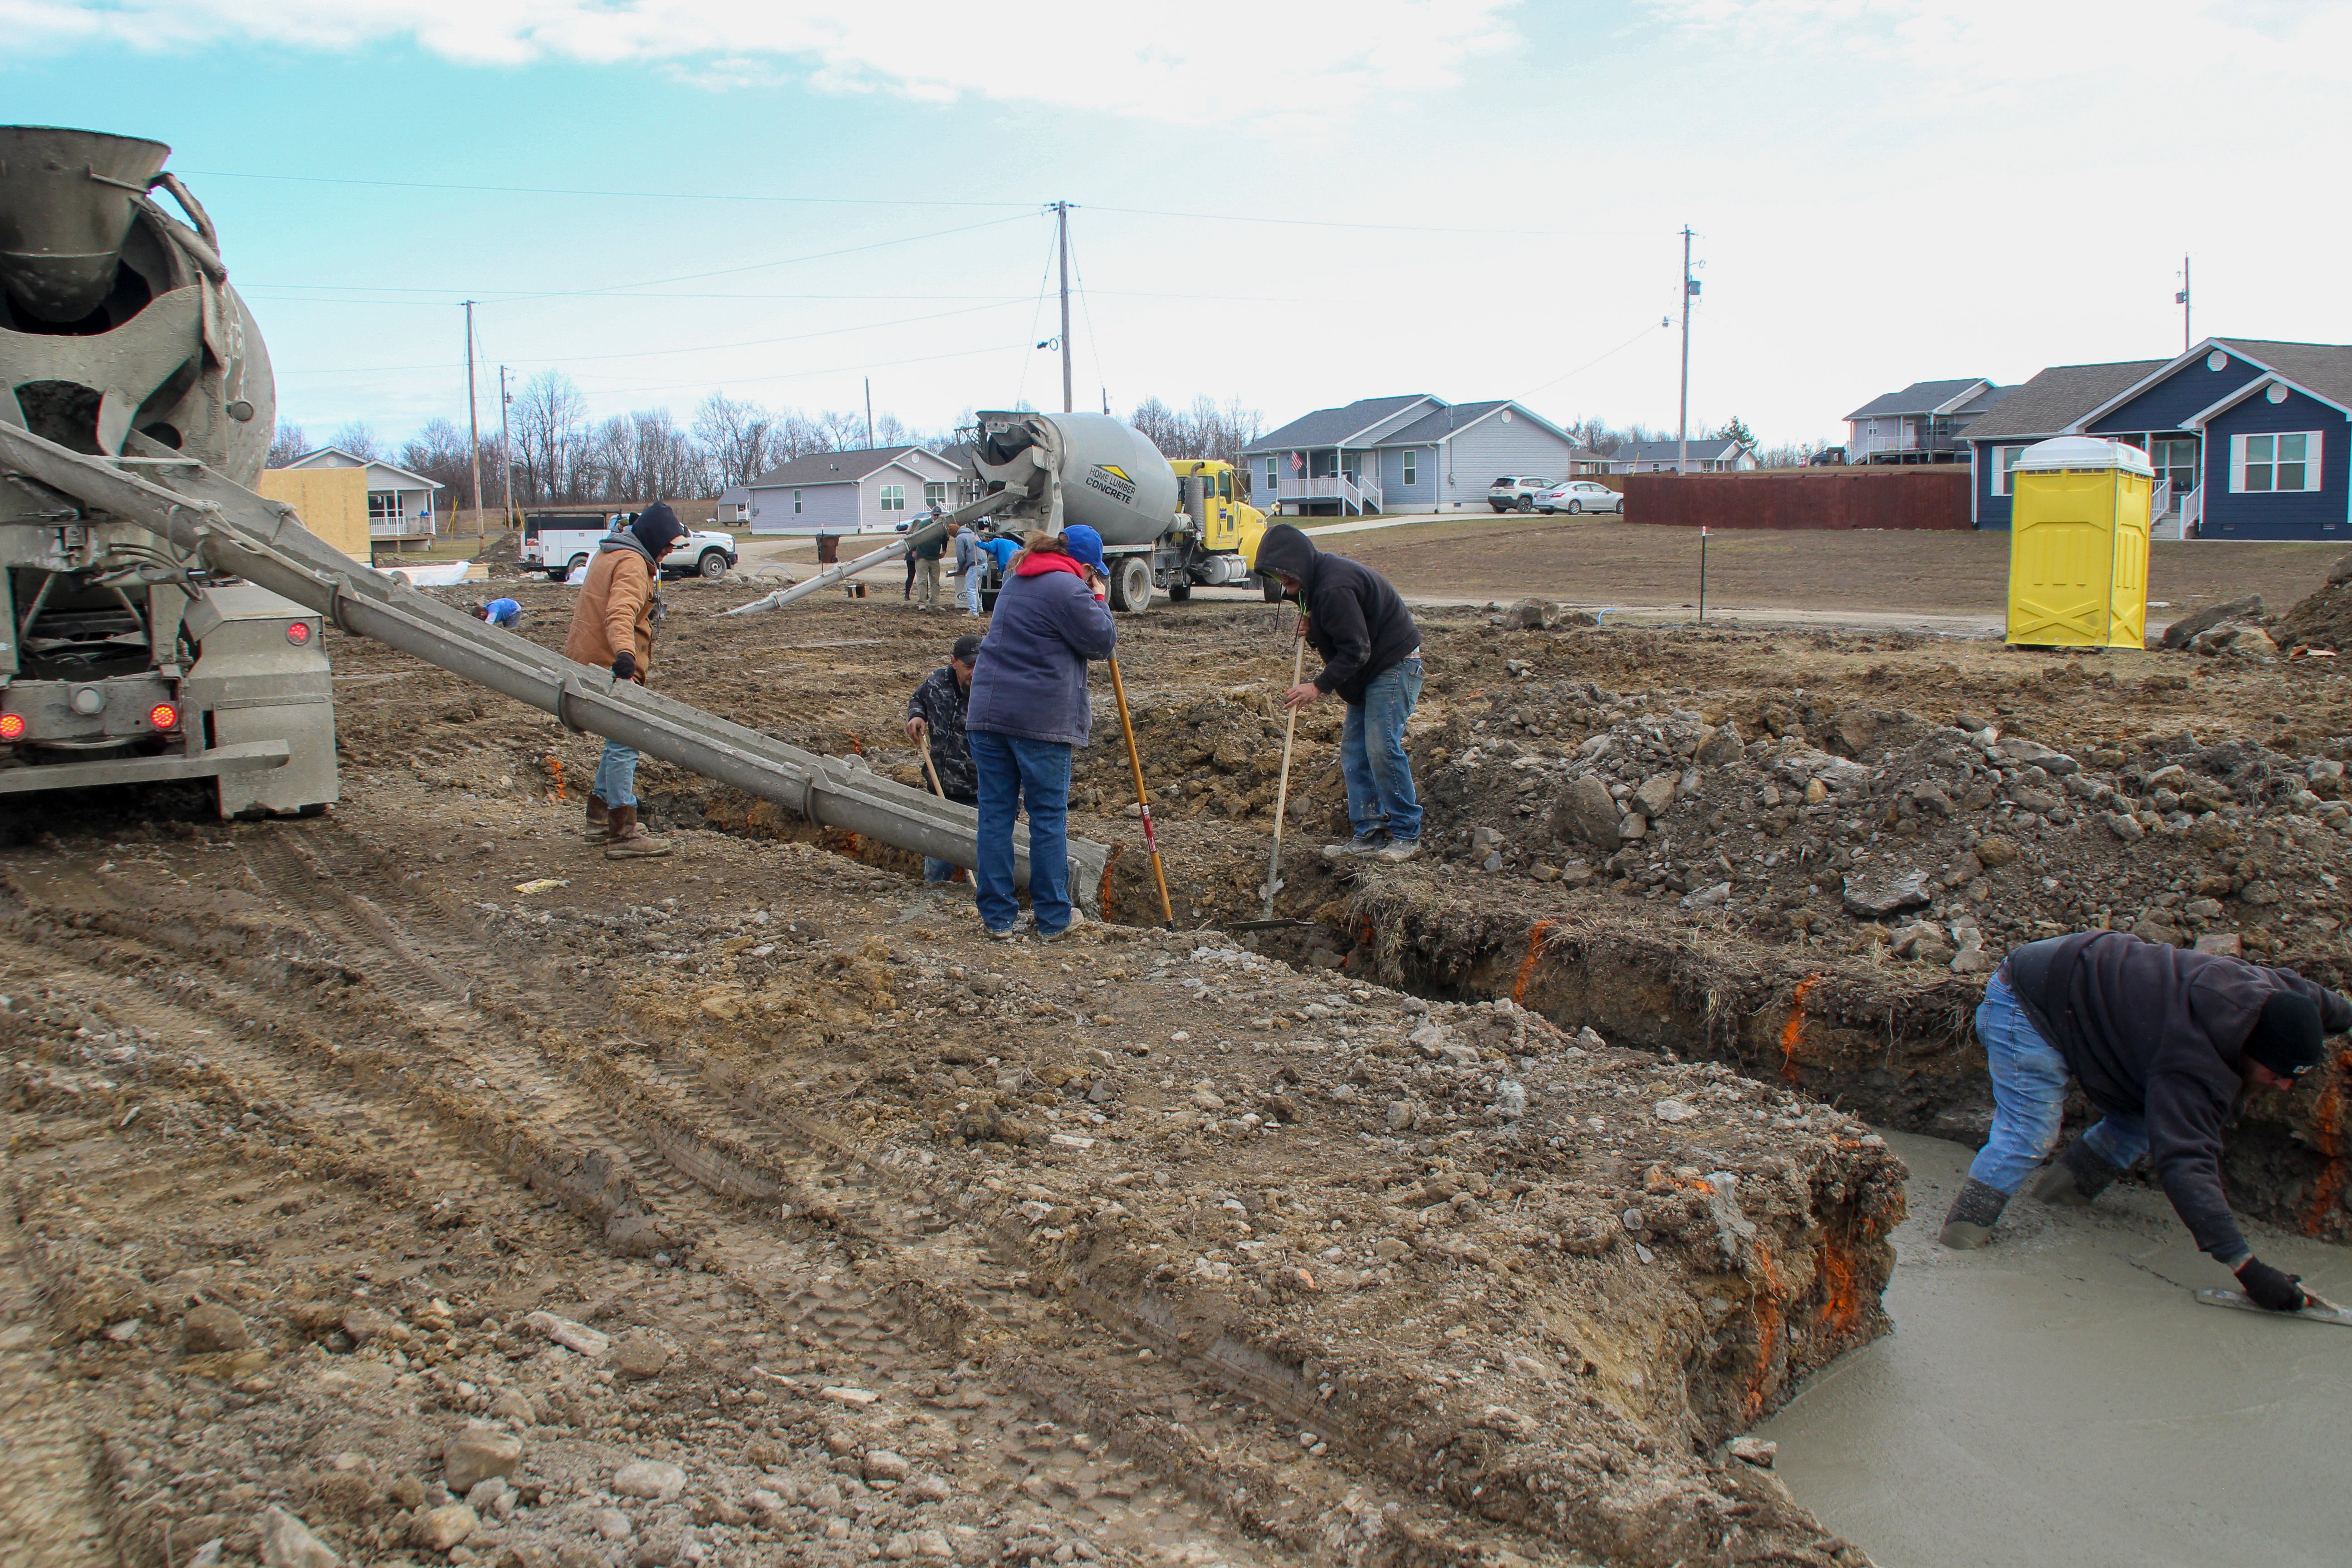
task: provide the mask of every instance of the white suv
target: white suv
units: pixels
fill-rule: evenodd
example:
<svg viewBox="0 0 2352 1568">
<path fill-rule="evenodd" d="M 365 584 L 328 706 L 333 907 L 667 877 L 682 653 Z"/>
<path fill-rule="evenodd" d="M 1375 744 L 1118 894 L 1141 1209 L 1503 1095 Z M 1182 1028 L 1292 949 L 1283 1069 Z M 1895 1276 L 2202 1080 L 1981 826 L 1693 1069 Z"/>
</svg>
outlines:
<svg viewBox="0 0 2352 1568">
<path fill-rule="evenodd" d="M 1536 499 L 1541 492 L 1550 489 L 1558 482 L 1549 478 L 1504 476 L 1493 481 L 1488 493 L 1489 505 L 1498 513 L 1511 510 L 1532 511 L 1536 507 Z"/>
</svg>

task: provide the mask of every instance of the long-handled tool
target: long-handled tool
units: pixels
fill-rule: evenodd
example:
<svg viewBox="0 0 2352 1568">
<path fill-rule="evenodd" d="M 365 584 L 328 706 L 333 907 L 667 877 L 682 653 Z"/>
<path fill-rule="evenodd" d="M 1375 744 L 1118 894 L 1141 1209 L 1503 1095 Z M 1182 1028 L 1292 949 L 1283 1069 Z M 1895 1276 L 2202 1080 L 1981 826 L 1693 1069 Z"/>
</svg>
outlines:
<svg viewBox="0 0 2352 1568">
<path fill-rule="evenodd" d="M 1157 842 L 1139 754 L 1118 661 L 1115 656 L 1108 659 L 1117 704 L 1125 739 L 1143 832 L 1163 912 L 1166 929 L 1174 930 L 1172 907 L 1165 878 L 1161 857 Z"/>
<path fill-rule="evenodd" d="M 1272 851 L 1265 889 L 1265 919 L 1274 920 L 1276 896 L 1282 885 L 1279 871 L 1283 831 L 1286 810 L 1287 784 L 1292 755 L 1297 710 L 1294 707 L 1287 710 L 1276 801 Z M 1291 689 L 1298 685 L 1303 677 L 1303 664 L 1306 647 L 1302 623 L 1297 635 Z"/>
<path fill-rule="evenodd" d="M 922 736 L 919 743 L 919 755 L 925 776 L 933 793 L 941 799 L 947 798 L 934 768 L 928 743 L 929 726 L 927 721 L 919 719 L 915 721 L 922 727 Z"/>
<path fill-rule="evenodd" d="M 2352 1327 L 2352 1311 L 2305 1289 L 2306 1305 L 2294 1311 L 2280 1312 L 2261 1307 L 2240 1291 L 2218 1289 L 2205 1289 L 2196 1291 L 2196 1300 L 2202 1304 L 2258 1312 L 2273 1318 L 2296 1319 Z"/>
</svg>

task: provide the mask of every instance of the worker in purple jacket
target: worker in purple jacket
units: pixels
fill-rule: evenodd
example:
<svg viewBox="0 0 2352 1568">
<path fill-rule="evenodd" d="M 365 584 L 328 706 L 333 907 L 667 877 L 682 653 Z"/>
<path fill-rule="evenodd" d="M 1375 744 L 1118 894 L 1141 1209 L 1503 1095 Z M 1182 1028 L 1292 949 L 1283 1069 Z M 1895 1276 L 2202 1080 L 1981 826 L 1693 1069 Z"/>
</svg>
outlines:
<svg viewBox="0 0 2352 1568">
<path fill-rule="evenodd" d="M 1001 940 L 1014 935 L 1016 917 L 1013 832 L 1016 816 L 1024 805 L 1029 818 L 1030 892 L 1036 931 L 1043 941 L 1059 940 L 1074 924 L 1066 853 L 1066 817 L 1074 748 L 1088 743 L 1091 714 L 1087 665 L 1112 655 L 1118 639 L 1111 614 L 1105 605 L 1106 577 L 1102 540 L 1093 528 L 1072 524 L 1057 535 L 1032 534 L 1003 585 L 971 684 L 965 724 L 978 789 L 976 902 L 987 933 Z"/>
<path fill-rule="evenodd" d="M 1966 1249 L 1985 1246 L 2007 1202 L 2056 1146 L 2067 1080 L 2077 1081 L 2103 1118 L 2064 1150 L 2032 1185 L 2044 1203 L 2087 1206 L 2143 1154 L 2200 1247 L 2233 1270 L 2252 1301 L 2275 1310 L 2295 1310 L 2306 1301 L 2298 1279 L 2255 1258 L 2233 1218 L 2221 1183 L 2221 1131 L 2245 1093 L 2256 1089 L 2287 1092 L 2325 1060 L 2324 1036 L 2352 1028 L 2352 1001 L 2290 971 L 2174 947 L 2113 931 L 2095 931 L 2026 944 L 2011 952 L 1992 978 L 1977 1015 L 1977 1032 L 1987 1052 L 1996 1105 L 1991 1131 L 1940 1233 L 1944 1246 Z"/>
</svg>

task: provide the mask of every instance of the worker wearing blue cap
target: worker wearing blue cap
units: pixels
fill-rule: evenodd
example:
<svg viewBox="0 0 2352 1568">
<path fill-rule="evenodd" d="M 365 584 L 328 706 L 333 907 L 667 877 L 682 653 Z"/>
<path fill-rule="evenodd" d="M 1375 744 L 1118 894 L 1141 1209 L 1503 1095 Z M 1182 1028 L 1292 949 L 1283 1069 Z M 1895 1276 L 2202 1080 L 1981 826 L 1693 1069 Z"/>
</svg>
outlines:
<svg viewBox="0 0 2352 1568">
<path fill-rule="evenodd" d="M 1034 534 L 1016 557 L 1001 590 L 971 685 L 965 726 L 978 782 L 977 903 L 985 929 L 994 938 L 1013 937 L 1017 918 L 1012 829 L 1024 806 L 1028 814 L 1032 910 L 1039 937 L 1049 942 L 1062 937 L 1074 923 L 1066 852 L 1066 820 L 1073 749 L 1088 743 L 1091 716 L 1087 665 L 1109 657 L 1117 645 L 1100 534 L 1091 527 L 1074 524 L 1058 535 Z"/>
</svg>

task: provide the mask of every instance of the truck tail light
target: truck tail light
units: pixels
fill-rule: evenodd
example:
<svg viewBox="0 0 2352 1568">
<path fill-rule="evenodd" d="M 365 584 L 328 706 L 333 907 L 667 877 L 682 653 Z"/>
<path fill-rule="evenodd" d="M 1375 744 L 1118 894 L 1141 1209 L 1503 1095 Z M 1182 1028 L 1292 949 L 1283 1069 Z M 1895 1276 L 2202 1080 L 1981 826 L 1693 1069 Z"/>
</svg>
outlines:
<svg viewBox="0 0 2352 1568">
<path fill-rule="evenodd" d="M 23 715 L 16 713 L 0 714 L 0 741 L 13 742 L 23 739 L 26 731 L 26 721 Z"/>
<path fill-rule="evenodd" d="M 299 647 L 307 645 L 312 635 L 310 625 L 306 621 L 298 621 L 288 626 L 285 636 L 289 643 Z"/>
<path fill-rule="evenodd" d="M 159 731 L 170 731 L 177 728 L 181 721 L 180 712 L 173 703 L 156 703 L 150 710 L 148 717 L 152 727 Z"/>
</svg>

